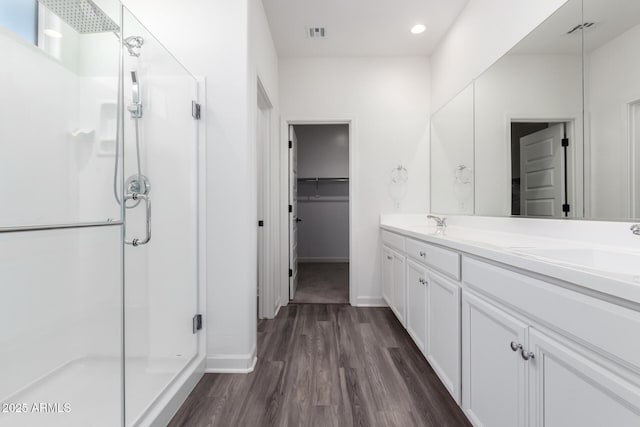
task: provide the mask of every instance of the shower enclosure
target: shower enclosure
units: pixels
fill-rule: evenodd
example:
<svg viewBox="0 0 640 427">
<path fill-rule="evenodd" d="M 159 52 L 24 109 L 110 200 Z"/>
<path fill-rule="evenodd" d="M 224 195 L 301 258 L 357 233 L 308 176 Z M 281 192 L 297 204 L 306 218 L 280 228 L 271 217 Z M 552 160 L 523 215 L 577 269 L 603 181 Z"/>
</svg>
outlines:
<svg viewBox="0 0 640 427">
<path fill-rule="evenodd" d="M 153 419 L 189 375 L 197 375 L 202 354 L 202 333 L 198 330 L 199 298 L 199 219 L 198 122 L 191 112 L 198 99 L 198 82 L 125 7 L 115 0 L 40 0 L 34 3 L 33 21 L 25 20 L 37 35 L 31 40 L 0 24 L 0 95 L 0 337 L 0 426 L 115 426 L 146 425 Z"/>
</svg>

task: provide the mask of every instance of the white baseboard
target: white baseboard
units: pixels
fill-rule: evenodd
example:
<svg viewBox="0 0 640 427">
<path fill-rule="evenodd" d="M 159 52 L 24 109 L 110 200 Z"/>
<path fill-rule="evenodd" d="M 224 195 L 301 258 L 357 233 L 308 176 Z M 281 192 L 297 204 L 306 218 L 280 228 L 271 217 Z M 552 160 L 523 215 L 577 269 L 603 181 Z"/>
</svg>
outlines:
<svg viewBox="0 0 640 427">
<path fill-rule="evenodd" d="M 251 353 L 247 354 L 213 355 L 207 357 L 205 373 L 249 373 L 253 371 L 257 362 L 256 348 L 255 346 Z"/>
<path fill-rule="evenodd" d="M 361 296 L 356 298 L 356 307 L 389 307 L 383 297 L 373 297 Z"/>
<path fill-rule="evenodd" d="M 150 426 L 155 427 L 166 426 L 175 415 L 202 377 L 205 369 L 205 357 L 200 357 L 194 361 L 179 375 L 171 386 L 163 392 L 162 396 L 158 400 L 146 413 L 144 417 L 135 423 L 136 426 Z"/>
<path fill-rule="evenodd" d="M 279 300 L 278 303 L 274 312 L 274 318 L 277 317 L 281 307 L 282 307 L 282 303 L 281 305 Z"/>
<path fill-rule="evenodd" d="M 298 262 L 301 263 L 349 263 L 349 257 L 298 257 Z"/>
</svg>

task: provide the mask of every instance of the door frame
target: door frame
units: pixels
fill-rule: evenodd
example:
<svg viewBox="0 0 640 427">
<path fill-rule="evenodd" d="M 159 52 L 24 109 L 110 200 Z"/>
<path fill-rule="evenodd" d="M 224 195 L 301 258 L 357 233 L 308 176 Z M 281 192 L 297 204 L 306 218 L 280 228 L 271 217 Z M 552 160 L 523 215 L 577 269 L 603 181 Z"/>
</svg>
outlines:
<svg viewBox="0 0 640 427">
<path fill-rule="evenodd" d="M 567 162 L 567 184 L 569 191 L 569 199 L 568 203 L 572 206 L 572 211 L 568 218 L 575 218 L 580 219 L 585 217 L 585 183 L 579 177 L 584 177 L 584 148 L 575 143 L 580 140 L 580 136 L 582 132 L 582 122 L 578 117 L 574 117 L 570 115 L 560 115 L 552 118 L 547 116 L 525 115 L 511 115 L 509 114 L 505 116 L 505 127 L 506 155 L 504 161 L 508 171 L 511 171 L 511 125 L 513 122 L 520 123 L 565 123 L 566 127 L 566 133 L 570 141 L 568 150 L 570 157 Z M 510 213 L 511 193 L 511 174 L 509 173 L 505 182 L 505 190 L 508 195 L 507 205 Z"/>
<path fill-rule="evenodd" d="M 636 122 L 636 116 L 640 115 L 640 98 L 627 103 L 627 156 L 629 160 L 628 169 L 627 173 L 629 186 L 628 190 L 629 196 L 629 206 L 627 212 L 629 218 L 637 218 L 640 214 L 640 188 L 638 181 L 640 178 L 640 124 Z"/>
<path fill-rule="evenodd" d="M 357 261 L 356 257 L 358 252 L 354 231 L 356 227 L 355 210 L 357 199 L 355 191 L 358 173 L 356 120 L 352 117 L 333 118 L 319 117 L 284 117 L 281 122 L 281 154 L 280 159 L 281 195 L 281 229 L 282 233 L 280 237 L 281 245 L 281 266 L 282 276 L 288 279 L 289 261 L 289 222 L 290 218 L 288 210 L 289 200 L 289 155 L 288 140 L 289 136 L 288 129 L 290 125 L 334 125 L 339 124 L 348 125 L 349 131 L 349 264 L 349 303 L 353 306 L 357 306 Z M 283 280 L 281 292 L 282 296 L 289 295 L 289 280 Z M 284 307 L 290 302 L 288 297 L 281 299 L 281 303 Z"/>
<path fill-rule="evenodd" d="M 272 265 L 273 253 L 273 225 L 275 221 L 271 214 L 272 210 L 271 193 L 272 177 L 270 157 L 272 140 L 272 121 L 273 105 L 258 75 L 257 81 L 256 114 L 255 121 L 256 133 L 255 142 L 257 175 L 256 186 L 257 220 L 263 220 L 265 225 L 260 228 L 256 222 L 257 232 L 257 258 L 258 318 L 264 318 L 275 317 L 274 308 L 274 291 Z M 262 135 L 258 135 L 258 120 L 262 120 L 264 125 Z M 264 114 L 264 118 L 259 117 Z"/>
</svg>

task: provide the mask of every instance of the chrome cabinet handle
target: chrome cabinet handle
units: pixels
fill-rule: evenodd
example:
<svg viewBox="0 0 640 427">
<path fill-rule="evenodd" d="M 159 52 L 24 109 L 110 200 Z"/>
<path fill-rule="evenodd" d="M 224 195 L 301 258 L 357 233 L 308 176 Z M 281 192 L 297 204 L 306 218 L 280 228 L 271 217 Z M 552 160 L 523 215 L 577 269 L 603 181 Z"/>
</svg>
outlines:
<svg viewBox="0 0 640 427">
<path fill-rule="evenodd" d="M 510 348 L 515 352 L 519 350 L 522 350 L 522 345 L 513 341 L 510 344 Z"/>
<path fill-rule="evenodd" d="M 144 239 L 142 240 L 135 238 L 131 240 L 125 240 L 125 243 L 131 245 L 135 247 L 149 243 L 151 239 L 151 200 L 149 196 L 144 194 L 136 193 L 130 193 L 125 196 L 124 201 L 131 200 L 136 201 L 140 199 L 144 200 L 146 208 L 146 234 Z"/>
<path fill-rule="evenodd" d="M 388 261 L 389 260 L 392 260 L 393 258 L 391 256 L 387 256 Z"/>
<path fill-rule="evenodd" d="M 426 283 L 427 283 L 425 279 L 421 278 L 419 278 L 419 283 L 422 283 L 420 284 L 426 285 Z"/>
<path fill-rule="evenodd" d="M 426 258 L 426 253 L 424 251 L 420 251 L 419 254 L 419 256 L 424 258 L 425 256 Z"/>
<path fill-rule="evenodd" d="M 523 348 L 521 351 L 521 355 L 524 360 L 527 361 L 531 359 L 535 359 L 535 356 L 533 352 L 526 351 L 525 352 Z"/>
</svg>

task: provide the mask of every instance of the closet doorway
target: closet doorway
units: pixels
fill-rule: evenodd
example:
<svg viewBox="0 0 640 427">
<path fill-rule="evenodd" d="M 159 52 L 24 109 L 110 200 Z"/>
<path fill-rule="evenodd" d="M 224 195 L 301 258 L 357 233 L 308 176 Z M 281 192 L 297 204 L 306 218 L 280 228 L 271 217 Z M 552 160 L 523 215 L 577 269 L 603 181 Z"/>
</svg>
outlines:
<svg viewBox="0 0 640 427">
<path fill-rule="evenodd" d="M 350 198 L 349 189 L 350 161 L 349 157 L 350 133 L 349 124 L 297 124 L 289 126 L 289 189 L 290 213 L 289 217 L 290 279 L 290 298 L 293 303 L 349 303 L 349 274 Z"/>
</svg>

